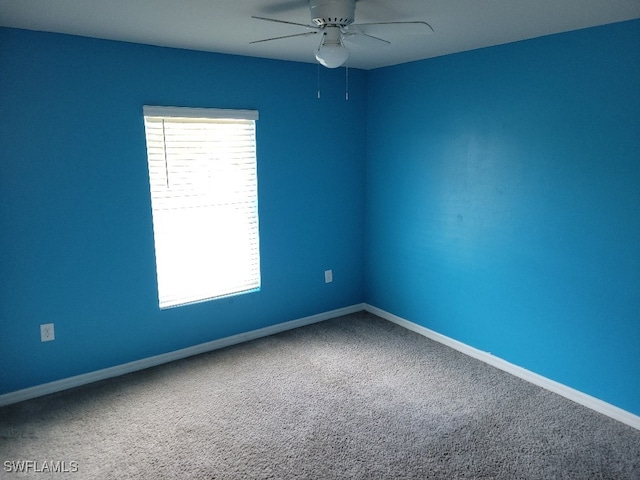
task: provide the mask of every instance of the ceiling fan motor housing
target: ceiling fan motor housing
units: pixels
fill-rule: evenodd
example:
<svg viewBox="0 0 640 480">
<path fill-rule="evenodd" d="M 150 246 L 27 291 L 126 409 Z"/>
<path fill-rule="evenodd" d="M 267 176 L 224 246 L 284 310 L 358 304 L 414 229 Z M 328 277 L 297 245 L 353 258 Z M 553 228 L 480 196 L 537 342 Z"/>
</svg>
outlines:
<svg viewBox="0 0 640 480">
<path fill-rule="evenodd" d="M 309 2 L 312 22 L 319 27 L 334 26 L 347 26 L 354 22 L 355 18 L 355 0 L 310 0 Z"/>
</svg>

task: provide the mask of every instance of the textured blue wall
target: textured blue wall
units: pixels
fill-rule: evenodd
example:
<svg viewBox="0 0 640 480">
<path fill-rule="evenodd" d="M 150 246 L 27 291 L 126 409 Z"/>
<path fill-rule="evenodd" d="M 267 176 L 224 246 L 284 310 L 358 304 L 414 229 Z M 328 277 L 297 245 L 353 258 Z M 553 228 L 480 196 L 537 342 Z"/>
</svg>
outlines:
<svg viewBox="0 0 640 480">
<path fill-rule="evenodd" d="M 640 21 L 632 21 L 377 70 L 369 74 L 365 281 L 366 302 L 640 415 Z"/>
<path fill-rule="evenodd" d="M 363 301 L 363 249 L 365 154 L 366 71 L 350 71 L 350 101 L 344 101 L 344 70 L 321 72 L 323 98 L 317 99 L 317 69 L 316 65 L 262 60 L 0 28 L 0 394 L 174 350 Z M 157 305 L 154 252 L 142 108 L 143 104 L 257 109 L 261 114 L 257 125 L 262 292 L 163 311 Z M 55 342 L 40 343 L 39 324 L 55 322 Z M 333 268 L 334 283 L 324 284 L 324 269 Z"/>
</svg>

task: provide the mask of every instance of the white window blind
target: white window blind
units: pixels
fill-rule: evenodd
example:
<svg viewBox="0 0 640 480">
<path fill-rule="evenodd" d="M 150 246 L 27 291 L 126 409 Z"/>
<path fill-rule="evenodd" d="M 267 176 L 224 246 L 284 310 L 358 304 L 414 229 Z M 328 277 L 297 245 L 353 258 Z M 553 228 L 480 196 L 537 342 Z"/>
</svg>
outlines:
<svg viewBox="0 0 640 480">
<path fill-rule="evenodd" d="M 195 109 L 185 108 L 144 106 L 144 114 L 153 221 L 159 300 L 160 309 L 258 290 L 260 286 L 260 273 L 255 122 L 258 118 L 258 111 L 241 110 Z"/>
</svg>

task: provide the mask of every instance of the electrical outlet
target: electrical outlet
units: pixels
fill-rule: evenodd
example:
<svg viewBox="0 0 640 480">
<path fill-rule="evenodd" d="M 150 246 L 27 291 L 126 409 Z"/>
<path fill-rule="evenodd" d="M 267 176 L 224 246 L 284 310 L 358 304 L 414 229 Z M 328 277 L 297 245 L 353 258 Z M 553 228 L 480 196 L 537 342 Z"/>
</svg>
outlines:
<svg viewBox="0 0 640 480">
<path fill-rule="evenodd" d="M 49 341 L 53 341 L 55 338 L 54 329 L 54 325 L 53 323 L 50 323 L 46 324 L 40 324 L 41 341 L 44 342 Z"/>
<path fill-rule="evenodd" d="M 333 281 L 333 277 L 332 270 L 327 270 L 324 272 L 325 278 L 325 283 L 330 283 Z"/>
</svg>

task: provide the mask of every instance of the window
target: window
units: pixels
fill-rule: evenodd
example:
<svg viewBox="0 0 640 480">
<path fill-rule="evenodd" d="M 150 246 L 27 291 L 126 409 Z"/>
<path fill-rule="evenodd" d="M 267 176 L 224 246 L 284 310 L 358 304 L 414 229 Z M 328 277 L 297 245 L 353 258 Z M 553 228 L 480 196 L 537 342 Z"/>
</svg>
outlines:
<svg viewBox="0 0 640 480">
<path fill-rule="evenodd" d="M 154 233 L 157 279 L 160 309 L 259 290 L 260 279 L 255 122 L 258 118 L 258 111 L 177 108 L 144 106 L 144 114 Z"/>
</svg>

